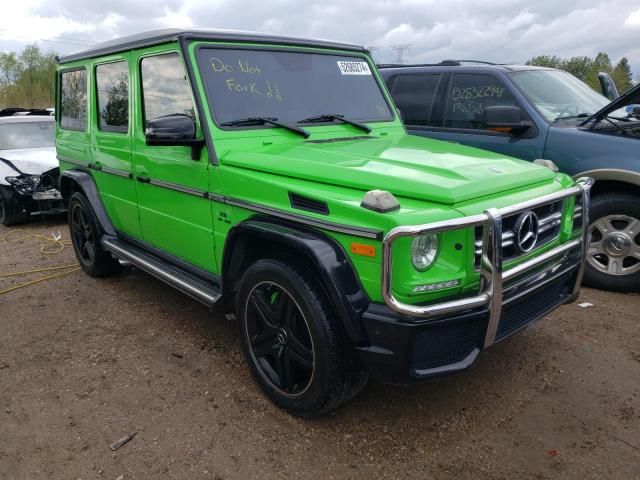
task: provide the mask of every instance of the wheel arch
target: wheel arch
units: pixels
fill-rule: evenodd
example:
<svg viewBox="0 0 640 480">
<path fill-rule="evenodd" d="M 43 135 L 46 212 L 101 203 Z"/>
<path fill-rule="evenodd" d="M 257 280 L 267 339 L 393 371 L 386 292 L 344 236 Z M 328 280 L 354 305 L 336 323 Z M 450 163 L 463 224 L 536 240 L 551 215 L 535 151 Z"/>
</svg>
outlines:
<svg viewBox="0 0 640 480">
<path fill-rule="evenodd" d="M 340 318 L 349 337 L 354 344 L 361 345 L 368 341 L 362 321 L 362 314 L 366 309 L 370 302 L 347 255 L 338 243 L 321 232 L 268 217 L 254 217 L 234 226 L 227 235 L 223 254 L 222 269 L 223 292 L 228 299 L 234 298 L 239 281 L 245 268 L 257 259 L 282 256 L 285 251 L 287 256 L 292 256 L 310 268 L 328 297 L 337 314 Z"/>
<path fill-rule="evenodd" d="M 84 194 L 91 206 L 99 223 L 100 227 L 105 234 L 116 236 L 116 232 L 110 220 L 99 195 L 98 189 L 92 176 L 87 172 L 80 170 L 67 170 L 60 173 L 60 191 L 67 204 L 74 192 L 78 191 Z"/>
<path fill-rule="evenodd" d="M 575 179 L 582 177 L 591 177 L 596 181 L 592 189 L 592 193 L 593 197 L 607 193 L 629 193 L 640 197 L 640 173 L 627 170 L 617 169 L 596 169 L 583 172 L 572 177 Z"/>
</svg>

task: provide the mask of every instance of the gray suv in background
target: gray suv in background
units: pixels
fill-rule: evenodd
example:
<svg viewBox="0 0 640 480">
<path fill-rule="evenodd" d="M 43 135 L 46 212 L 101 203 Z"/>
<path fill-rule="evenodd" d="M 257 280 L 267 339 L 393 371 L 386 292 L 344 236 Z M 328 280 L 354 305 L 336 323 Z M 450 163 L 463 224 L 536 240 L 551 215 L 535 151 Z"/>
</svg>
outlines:
<svg viewBox="0 0 640 480">
<path fill-rule="evenodd" d="M 602 289 L 627 292 L 640 291 L 640 105 L 640 85 L 611 101 L 567 72 L 543 67 L 492 64 L 485 62 L 448 60 L 438 64 L 420 65 L 378 65 L 408 129 L 409 133 L 468 145 L 531 161 L 544 159 L 553 161 L 544 163 L 576 178 L 586 176 L 596 178 L 591 211 L 591 241 L 584 284 Z M 611 92 L 612 83 L 601 76 L 604 91 Z"/>
</svg>

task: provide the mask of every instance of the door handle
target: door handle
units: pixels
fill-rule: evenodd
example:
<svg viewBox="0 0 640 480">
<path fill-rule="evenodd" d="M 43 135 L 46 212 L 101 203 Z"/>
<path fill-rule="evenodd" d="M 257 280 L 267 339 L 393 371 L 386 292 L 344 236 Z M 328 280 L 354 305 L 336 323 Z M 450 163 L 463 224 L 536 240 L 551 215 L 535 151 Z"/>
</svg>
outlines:
<svg viewBox="0 0 640 480">
<path fill-rule="evenodd" d="M 148 176 L 140 175 L 136 177 L 137 181 L 138 181 L 142 183 L 150 183 L 150 179 Z"/>
</svg>

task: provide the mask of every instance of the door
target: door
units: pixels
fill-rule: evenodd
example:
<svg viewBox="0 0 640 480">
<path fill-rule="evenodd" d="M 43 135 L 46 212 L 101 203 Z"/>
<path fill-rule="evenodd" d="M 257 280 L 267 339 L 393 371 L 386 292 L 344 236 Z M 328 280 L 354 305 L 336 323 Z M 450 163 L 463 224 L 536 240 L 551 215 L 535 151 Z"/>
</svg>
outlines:
<svg viewBox="0 0 640 480">
<path fill-rule="evenodd" d="M 97 108 L 91 120 L 91 133 L 93 149 L 92 160 L 94 167 L 94 177 L 101 195 L 101 199 L 114 226 L 119 231 L 136 236 L 141 235 L 137 209 L 136 186 L 132 176 L 132 170 L 130 111 L 131 106 L 130 93 L 130 70 L 129 53 L 109 57 L 93 63 L 95 100 Z"/>
<path fill-rule="evenodd" d="M 141 53 L 137 61 L 138 92 L 133 154 L 137 184 L 139 215 L 143 241 L 169 255 L 212 273 L 217 273 L 214 249 L 212 203 L 206 196 L 208 189 L 208 168 L 213 168 L 208 162 L 206 148 L 201 154 L 199 159 L 193 160 L 190 146 L 150 146 L 146 144 L 145 130 L 147 121 L 174 114 L 189 116 L 197 123 L 192 93 L 181 55 L 175 50 L 160 52 L 150 50 L 148 54 Z M 202 138 L 202 129 L 197 125 L 197 134 Z"/>
<path fill-rule="evenodd" d="M 531 160 L 542 157 L 544 146 L 544 135 L 540 134 L 535 124 L 525 132 L 518 135 L 493 131 L 486 126 L 483 115 L 485 108 L 492 106 L 516 106 L 522 110 L 522 119 L 531 121 L 527 111 L 503 81 L 496 76 L 485 73 L 453 73 L 446 87 L 443 95 L 439 95 L 431 109 L 430 126 L 414 126 L 407 124 L 410 133 L 451 141 L 515 157 Z M 442 111 L 442 117 L 433 113 Z"/>
</svg>

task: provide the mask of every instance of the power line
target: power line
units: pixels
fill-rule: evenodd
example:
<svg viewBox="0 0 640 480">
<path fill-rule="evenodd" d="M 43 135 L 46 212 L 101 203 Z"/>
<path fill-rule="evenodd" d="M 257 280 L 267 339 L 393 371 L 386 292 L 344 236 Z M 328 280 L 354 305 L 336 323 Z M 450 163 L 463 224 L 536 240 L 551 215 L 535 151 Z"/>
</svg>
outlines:
<svg viewBox="0 0 640 480">
<path fill-rule="evenodd" d="M 408 44 L 403 44 L 393 45 L 391 49 L 397 52 L 397 56 L 396 63 L 401 64 L 405 63 L 405 52 L 408 52 L 411 45 L 410 43 L 406 43 Z"/>
</svg>

